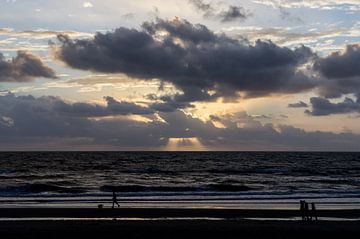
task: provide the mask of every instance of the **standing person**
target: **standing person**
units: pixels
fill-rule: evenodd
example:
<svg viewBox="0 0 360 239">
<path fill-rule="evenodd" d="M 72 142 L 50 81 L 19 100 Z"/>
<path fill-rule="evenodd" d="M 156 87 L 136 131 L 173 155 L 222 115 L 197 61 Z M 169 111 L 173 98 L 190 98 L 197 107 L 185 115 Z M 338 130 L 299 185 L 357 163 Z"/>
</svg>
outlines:
<svg viewBox="0 0 360 239">
<path fill-rule="evenodd" d="M 304 202 L 304 207 L 305 205 L 304 210 L 307 222 L 308 221 L 312 219 L 310 215 L 309 214 L 309 203 L 305 201 Z"/>
<path fill-rule="evenodd" d="M 300 200 L 300 211 L 303 222 L 305 219 L 305 201 L 304 200 Z"/>
<path fill-rule="evenodd" d="M 312 210 L 312 215 L 317 222 L 318 219 L 316 210 L 315 203 L 311 203 L 311 209 L 312 207 L 311 212 Z"/>
<path fill-rule="evenodd" d="M 119 207 L 120 207 L 120 206 L 117 200 L 117 195 L 116 197 L 115 191 L 113 191 L 112 204 L 112 208 L 114 208 L 115 204 Z"/>
</svg>

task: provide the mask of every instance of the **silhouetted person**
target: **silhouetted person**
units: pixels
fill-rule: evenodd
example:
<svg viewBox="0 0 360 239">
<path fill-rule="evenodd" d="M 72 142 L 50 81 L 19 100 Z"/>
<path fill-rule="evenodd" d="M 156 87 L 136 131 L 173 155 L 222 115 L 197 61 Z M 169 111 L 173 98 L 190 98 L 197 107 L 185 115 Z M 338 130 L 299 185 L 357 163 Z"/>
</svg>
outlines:
<svg viewBox="0 0 360 239">
<path fill-rule="evenodd" d="M 309 215 L 309 202 L 308 204 L 305 200 L 304 202 L 304 206 L 305 206 L 304 210 L 306 218 L 307 221 L 311 220 L 311 217 Z"/>
<path fill-rule="evenodd" d="M 317 222 L 318 219 L 316 210 L 315 203 L 311 203 L 311 214 Z"/>
<path fill-rule="evenodd" d="M 113 191 L 112 204 L 112 208 L 114 208 L 115 204 L 119 207 L 120 207 L 120 206 L 117 200 L 117 195 L 116 197 L 115 191 Z"/>
<path fill-rule="evenodd" d="M 303 221 L 305 221 L 306 217 L 305 208 L 305 201 L 304 200 L 300 200 L 300 210 L 301 216 Z"/>
</svg>

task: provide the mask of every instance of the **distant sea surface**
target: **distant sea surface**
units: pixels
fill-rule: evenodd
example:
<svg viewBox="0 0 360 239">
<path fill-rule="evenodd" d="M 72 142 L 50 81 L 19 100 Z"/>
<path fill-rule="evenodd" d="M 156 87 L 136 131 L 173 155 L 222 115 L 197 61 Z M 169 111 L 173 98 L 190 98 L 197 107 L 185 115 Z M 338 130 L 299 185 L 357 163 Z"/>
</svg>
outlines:
<svg viewBox="0 0 360 239">
<path fill-rule="evenodd" d="M 17 153 L 3 152 L 0 156 L 0 207 L 20 206 L 25 207 L 70 206 L 93 207 L 99 204 L 110 206 L 112 191 L 116 191 L 120 204 L 132 207 L 223 207 L 236 208 L 259 207 L 297 208 L 299 199 L 306 199 L 319 203 L 320 207 L 360 208 L 360 153 L 251 152 L 35 152 Z"/>
</svg>

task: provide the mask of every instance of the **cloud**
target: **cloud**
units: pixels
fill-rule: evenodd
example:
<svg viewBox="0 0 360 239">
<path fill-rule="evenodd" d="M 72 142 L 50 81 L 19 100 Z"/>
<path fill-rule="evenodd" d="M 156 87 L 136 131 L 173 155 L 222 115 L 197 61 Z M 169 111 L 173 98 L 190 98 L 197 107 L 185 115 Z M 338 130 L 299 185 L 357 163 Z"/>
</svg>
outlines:
<svg viewBox="0 0 360 239">
<path fill-rule="evenodd" d="M 324 58 L 320 58 L 315 65 L 316 70 L 320 71 L 324 76 L 330 79 L 338 79 L 356 77 L 360 77 L 360 45 L 348 45 L 344 53 L 338 52 L 333 53 L 329 56 Z"/>
<path fill-rule="evenodd" d="M 319 85 L 319 94 L 327 99 L 317 98 L 312 98 L 313 111 L 308 113 L 315 115 L 321 115 L 349 113 L 358 111 L 358 105 L 360 94 L 360 45 L 348 45 L 343 53 L 339 52 L 335 52 L 326 57 L 317 59 L 314 65 L 314 69 L 320 73 L 323 78 L 321 85 Z M 355 96 L 356 102 L 349 98 L 346 98 L 344 102 L 332 104 L 328 99 L 331 98 L 338 98 L 349 94 Z"/>
<path fill-rule="evenodd" d="M 10 118 L 8 117 L 0 116 L 0 125 L 4 127 L 4 126 L 7 127 L 12 127 L 14 125 L 14 121 Z"/>
<path fill-rule="evenodd" d="M 133 20 L 135 17 L 135 13 L 134 13 L 128 12 L 130 13 L 123 14 L 121 17 L 126 20 Z"/>
<path fill-rule="evenodd" d="M 17 97 L 10 93 L 9 93 L 0 97 L 4 105 L 2 109 L 7 109 L 10 111 L 18 106 L 16 105 L 26 106 L 35 111 L 43 113 L 54 114 L 69 117 L 90 118 L 123 115 L 147 115 L 155 113 L 154 110 L 130 102 L 122 101 L 118 101 L 113 98 L 108 96 L 104 98 L 106 105 L 102 105 L 82 102 L 67 102 L 58 97 L 49 96 L 45 96 L 38 98 L 31 96 L 21 96 Z M 4 102 L 8 102 L 9 105 L 5 107 Z"/>
<path fill-rule="evenodd" d="M 189 0 L 190 3 L 194 5 L 197 9 L 202 11 L 206 14 L 208 11 L 210 15 L 211 15 L 214 10 L 214 7 L 209 3 L 205 3 L 204 1 L 200 0 Z"/>
<path fill-rule="evenodd" d="M 307 31 L 296 31 L 292 28 L 279 28 L 281 27 L 266 28 L 254 26 L 232 26 L 224 29 L 226 33 L 238 38 L 245 38 L 252 42 L 258 39 L 269 39 L 277 44 L 284 46 L 294 46 L 304 44 L 309 45 L 313 45 L 313 50 L 326 51 L 333 51 L 334 47 L 336 51 L 344 46 L 329 44 L 331 45 L 324 45 L 327 41 L 342 37 L 351 38 L 355 38 L 360 37 L 360 32 L 356 26 L 349 28 L 332 28 L 324 30 L 315 29 L 310 29 Z M 317 45 L 318 42 L 323 42 L 323 44 Z"/>
<path fill-rule="evenodd" d="M 215 115 L 211 115 L 210 118 L 212 121 L 220 123 L 226 128 L 229 129 L 246 128 L 248 129 L 253 128 L 251 129 L 257 128 L 261 128 L 262 124 L 257 120 L 259 119 L 263 119 L 268 117 L 264 115 L 254 116 L 249 115 L 247 112 L 243 111 L 240 112 L 232 113 L 231 114 Z"/>
<path fill-rule="evenodd" d="M 107 73 L 123 73 L 134 78 L 148 80 L 158 79 L 161 81 L 171 83 L 184 93 L 173 97 L 183 102 L 206 101 L 214 100 L 220 97 L 237 98 L 239 93 L 244 97 L 254 97 L 278 94 L 298 93 L 314 88 L 315 83 L 300 67 L 315 55 L 308 47 L 301 46 L 293 50 L 285 47 L 281 47 L 271 42 L 258 40 L 254 45 L 241 41 L 235 40 L 224 35 L 218 35 L 202 25 L 194 25 L 185 20 L 175 19 L 171 21 L 158 19 L 154 22 L 145 22 L 140 30 L 124 28 L 119 28 L 112 32 L 102 33 L 97 33 L 93 39 L 72 40 L 67 36 L 62 35 L 58 37 L 60 44 L 56 51 L 57 57 L 71 67 L 78 69 Z"/>
<path fill-rule="evenodd" d="M 43 63 L 40 58 L 36 56 L 26 52 L 18 51 L 17 56 L 10 60 L 5 59 L 5 58 L 0 52 L 0 82 L 26 82 L 34 80 L 36 78 L 42 77 L 47 78 L 55 78 L 55 73 L 52 69 L 45 65 Z"/>
<path fill-rule="evenodd" d="M 220 12 L 218 16 L 222 22 L 226 23 L 227 22 L 231 22 L 237 20 L 243 20 L 247 18 L 250 14 L 242 7 L 236 6 L 229 6 L 227 10 L 224 10 Z"/>
<path fill-rule="evenodd" d="M 312 107 L 312 111 L 308 110 L 304 111 L 308 114 L 314 116 L 325 116 L 335 114 L 360 113 L 360 104 L 359 100 L 355 101 L 354 100 L 350 98 L 344 98 L 346 99 L 342 102 L 338 103 L 333 103 L 328 99 L 317 97 L 312 97 L 310 100 Z"/>
<path fill-rule="evenodd" d="M 314 116 L 324 116 L 336 114 L 340 114 L 359 113 L 360 111 L 360 45 L 348 45 L 344 52 L 334 52 L 328 56 L 324 57 L 317 57 L 313 65 L 314 74 L 319 74 L 318 78 L 317 91 L 320 97 L 312 97 L 310 100 L 312 110 L 306 110 L 305 113 Z M 291 108 L 297 108 L 308 107 L 307 103 L 301 102 L 287 105 Z M 343 97 L 347 97 L 343 101 L 334 103 L 329 100 Z M 347 96 L 351 95 L 355 100 Z"/>
<path fill-rule="evenodd" d="M 297 103 L 292 103 L 287 106 L 290 108 L 307 108 L 308 106 L 309 105 L 303 102 L 304 101 L 300 101 Z"/>
<path fill-rule="evenodd" d="M 84 103 L 67 103 L 59 99 L 55 99 L 53 104 L 53 108 L 56 112 L 70 116 L 85 117 L 102 117 L 106 116 L 127 115 L 133 114 L 136 115 L 147 115 L 155 113 L 150 109 L 133 103 L 122 101 L 118 101 L 113 98 L 108 96 L 109 97 L 104 97 L 108 105 L 104 106 L 96 104 Z"/>
<path fill-rule="evenodd" d="M 92 3 L 90 2 L 84 2 L 83 5 L 84 8 L 93 8 L 94 7 Z"/>
<path fill-rule="evenodd" d="M 358 0 L 305 0 L 301 1 L 297 0 L 253 0 L 253 2 L 270 6 L 275 8 L 278 6 L 280 6 L 284 8 L 309 8 L 313 9 L 330 10 L 337 9 L 335 10 L 355 11 L 360 10 Z"/>
<path fill-rule="evenodd" d="M 103 116 L 108 114 L 115 115 L 129 113 L 129 108 L 136 109 L 136 113 L 144 113 L 133 105 L 125 104 L 125 110 L 120 102 L 113 102 L 110 98 L 106 107 L 95 106 L 90 104 L 74 103 L 59 107 L 59 103 L 65 103 L 62 99 L 52 96 L 36 98 L 32 96 L 22 96 L 16 97 L 12 93 L 4 96 L 0 96 L 0 113 L 2 124 L 0 124 L 0 148 L 4 150 L 9 146 L 16 148 L 21 145 L 30 144 L 40 145 L 43 150 L 48 150 L 48 144 L 53 143 L 58 150 L 62 148 L 62 142 L 71 141 L 73 150 L 77 144 L 84 144 L 88 145 L 88 149 L 92 148 L 91 145 L 120 145 L 123 147 L 130 145 L 134 147 L 138 145 L 143 147 L 158 146 L 162 139 L 158 132 L 154 130 L 147 130 L 148 125 L 143 122 L 134 121 L 127 118 L 104 118 L 101 120 L 91 119 L 92 116 Z M 154 137 L 148 135 L 153 133 Z"/>
<path fill-rule="evenodd" d="M 194 105 L 191 104 L 186 102 L 177 101 L 173 99 L 174 98 L 168 96 L 160 97 L 160 99 L 164 102 L 152 103 L 151 103 L 149 107 L 157 111 L 164 112 L 173 112 L 179 110 L 179 109 L 194 108 Z"/>
<path fill-rule="evenodd" d="M 0 35 L 4 35 L 12 37 L 21 37 L 25 38 L 42 39 L 52 38 L 55 37 L 60 34 L 68 35 L 74 37 L 89 37 L 92 35 L 91 34 L 83 32 L 72 31 L 68 30 L 62 31 L 57 31 L 42 29 L 33 30 L 17 31 L 11 28 L 0 28 Z"/>
<path fill-rule="evenodd" d="M 194 5 L 197 10 L 202 12 L 204 18 L 220 20 L 220 22 L 225 23 L 234 21 L 238 20 L 242 21 L 248 18 L 251 14 L 241 6 L 239 6 L 229 5 L 224 8 L 219 5 L 221 5 L 220 3 L 216 4 L 220 6 L 216 6 L 212 3 L 207 3 L 202 0 L 189 0 L 189 2 L 193 5 Z"/>
<path fill-rule="evenodd" d="M 221 121 L 226 127 L 217 129 L 211 121 L 206 122 L 179 111 L 158 113 L 158 117 L 162 120 L 136 121 L 126 117 L 104 117 L 95 119 L 87 116 L 105 115 L 104 110 L 110 114 L 118 114 L 122 109 L 111 109 L 111 103 L 99 109 L 91 106 L 81 107 L 76 106 L 79 102 L 72 103 L 67 113 L 55 102 L 65 102 L 62 99 L 50 96 L 37 98 L 30 96 L 17 96 L 10 94 L 0 97 L 0 150 L 22 150 L 26 149 L 37 150 L 52 150 L 69 149 L 96 150 L 109 149 L 116 150 L 127 149 L 131 150 L 158 149 L 165 149 L 171 139 L 187 139 L 196 138 L 206 148 L 217 150 L 327 150 L 335 151 L 340 150 L 358 150 L 360 143 L 360 136 L 355 134 L 347 133 L 338 134 L 325 132 L 309 132 L 289 126 L 283 125 L 275 126 L 271 124 L 261 124 L 253 117 L 244 112 L 227 115 L 213 116 L 212 121 Z"/>
</svg>

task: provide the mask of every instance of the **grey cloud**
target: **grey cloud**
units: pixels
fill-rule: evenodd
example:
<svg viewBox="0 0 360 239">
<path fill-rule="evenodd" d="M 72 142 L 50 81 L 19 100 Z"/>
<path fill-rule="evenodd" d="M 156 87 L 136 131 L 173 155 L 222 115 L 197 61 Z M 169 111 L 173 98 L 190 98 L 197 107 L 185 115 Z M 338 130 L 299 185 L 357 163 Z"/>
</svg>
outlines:
<svg viewBox="0 0 360 239">
<path fill-rule="evenodd" d="M 146 129 L 146 125 L 141 125 L 143 123 L 125 119 L 121 120 L 113 120 L 105 118 L 102 120 L 91 120 L 92 117 L 110 116 L 136 114 L 148 114 L 153 112 L 152 110 L 130 103 L 116 101 L 110 97 L 106 97 L 107 102 L 107 106 L 103 106 L 87 103 L 75 102 L 77 103 L 67 103 L 60 98 L 51 96 L 36 98 L 32 96 L 17 96 L 9 94 L 4 96 L 0 96 L 0 114 L 2 123 L 0 126 L 0 130 L 2 137 L 23 138 L 25 139 L 29 137 L 38 138 L 92 138 L 96 140 L 101 140 L 107 137 L 111 138 L 116 136 L 120 132 L 127 136 L 127 126 L 130 131 L 132 127 L 139 126 L 138 131 L 144 130 L 142 127 Z M 4 127 L 5 122 L 13 124 L 10 126 Z M 142 139 L 138 132 L 138 139 L 139 143 Z M 156 132 L 151 132 L 155 135 Z M 133 136 L 128 135 L 129 138 Z"/>
<path fill-rule="evenodd" d="M 214 116 L 213 118 L 223 122 L 229 121 L 230 128 L 217 128 L 210 122 L 204 122 L 179 111 L 168 113 L 164 112 L 158 114 L 164 121 L 140 122 L 123 118 L 105 118 L 93 120 L 83 116 L 74 117 L 74 115 L 65 114 L 59 110 L 54 102 L 64 100 L 54 97 L 44 97 L 36 98 L 32 96 L 16 96 L 9 94 L 0 97 L 0 150 L 24 149 L 41 150 L 59 150 L 69 146 L 72 150 L 83 149 L 119 149 L 155 149 L 164 148 L 168 143 L 170 138 L 198 138 L 199 142 L 209 149 L 220 150 L 326 150 L 358 150 L 360 143 L 360 135 L 348 133 L 340 134 L 321 132 L 309 132 L 289 126 L 280 126 L 276 128 L 270 124 L 263 125 L 254 120 L 245 112 L 223 116 Z M 240 126 L 233 123 L 245 123 Z"/>
<path fill-rule="evenodd" d="M 327 98 L 336 98 L 340 97 L 345 94 L 355 94 L 357 97 L 360 93 L 360 45 L 347 45 L 345 53 L 335 52 L 328 57 L 322 58 L 318 58 L 314 65 L 314 69 L 320 72 L 325 79 L 319 87 L 319 91 L 321 95 Z"/>
<path fill-rule="evenodd" d="M 262 127 L 261 123 L 256 119 L 263 119 L 267 117 L 268 116 L 262 115 L 264 116 L 252 116 L 247 113 L 248 112 L 242 111 L 242 112 L 238 112 L 230 114 L 218 115 L 212 115 L 211 114 L 210 119 L 215 122 L 219 122 L 223 124 L 226 128 L 231 129 L 235 129 L 239 127 L 239 125 L 246 128 L 255 128 Z"/>
<path fill-rule="evenodd" d="M 152 103 L 149 107 L 157 111 L 164 112 L 173 112 L 179 110 L 179 109 L 194 108 L 194 106 L 193 105 L 188 103 L 184 103 L 173 101 L 167 101 L 169 102 L 156 103 Z"/>
<path fill-rule="evenodd" d="M 309 8 L 313 9 L 332 10 L 340 10 L 351 11 L 351 12 L 359 10 L 358 1 L 359 0 L 303 0 L 301 1 L 297 0 L 254 0 L 254 2 L 274 7 L 281 6 L 285 8 Z"/>
<path fill-rule="evenodd" d="M 295 32 L 290 29 L 285 29 L 280 27 L 270 28 L 247 27 L 230 28 L 226 29 L 230 34 L 235 35 L 239 38 L 243 39 L 245 37 L 251 41 L 255 41 L 258 39 L 271 39 L 276 43 L 282 45 L 291 45 L 308 44 L 306 43 L 312 44 L 315 39 L 325 41 L 333 38 L 335 35 L 340 37 L 344 36 L 345 37 L 349 35 L 356 35 L 356 29 L 352 28 L 333 28 L 328 30 L 320 31 Z"/>
<path fill-rule="evenodd" d="M 104 106 L 96 104 L 84 103 L 67 103 L 61 100 L 55 100 L 54 105 L 54 110 L 60 113 L 69 115 L 73 116 L 92 117 L 112 116 L 119 115 L 128 115 L 132 114 L 139 115 L 144 115 L 153 114 L 154 111 L 145 107 L 133 103 L 125 102 L 120 102 L 111 97 L 104 97 L 108 105 Z"/>
<path fill-rule="evenodd" d="M 224 8 L 220 6 L 216 6 L 212 3 L 207 3 L 202 0 L 189 0 L 189 1 L 195 8 L 203 13 L 204 18 L 217 19 L 224 23 L 239 20 L 243 21 L 244 20 L 248 18 L 251 14 L 246 10 L 242 7 L 240 6 L 228 5 L 230 6 L 226 6 L 225 10 Z M 219 2 L 217 5 L 221 5 Z"/>
<path fill-rule="evenodd" d="M 360 76 L 360 45 L 347 45 L 345 53 L 336 52 L 327 57 L 323 58 L 319 58 L 315 65 L 315 69 L 319 71 L 326 77 L 332 79 L 336 79 L 356 77 Z"/>
<path fill-rule="evenodd" d="M 12 127 L 14 123 L 12 119 L 8 117 L 6 117 L 0 116 L 0 125 L 4 127 Z"/>
<path fill-rule="evenodd" d="M 250 14 L 246 12 L 246 11 L 243 7 L 235 6 L 229 6 L 229 8 L 219 13 L 219 17 L 221 20 L 221 22 L 229 22 L 237 20 L 243 20 L 247 18 Z"/>
<path fill-rule="evenodd" d="M 206 3 L 202 0 L 189 0 L 190 3 L 194 5 L 197 9 L 202 11 L 206 13 L 207 12 L 212 13 L 214 11 L 214 7 L 209 3 Z"/>
<path fill-rule="evenodd" d="M 293 50 L 285 47 L 281 47 L 269 41 L 258 41 L 252 45 L 232 39 L 224 35 L 217 35 L 202 25 L 194 25 L 184 20 L 176 19 L 172 21 L 157 19 L 157 22 L 145 22 L 140 30 L 124 28 L 119 28 L 114 31 L 103 34 L 98 32 L 93 39 L 73 40 L 66 36 L 59 36 L 60 45 L 56 56 L 73 68 L 109 73 L 124 73 L 131 77 L 149 80 L 156 79 L 174 84 L 184 94 L 175 96 L 176 101 L 187 102 L 216 100 L 214 99 L 221 97 L 237 98 L 240 91 L 244 97 L 254 97 L 285 93 L 296 93 L 315 88 L 316 82 L 297 68 L 314 56 L 309 48 L 302 46 Z M 159 41 L 159 31 L 168 33 Z"/>
<path fill-rule="evenodd" d="M 346 99 L 342 102 L 338 103 L 333 103 L 328 99 L 318 97 L 314 97 L 310 99 L 310 100 L 312 107 L 312 111 L 306 110 L 305 112 L 310 115 L 317 116 L 323 116 L 335 114 L 360 113 L 360 102 L 358 101 L 354 101 L 354 100 L 350 98 L 344 98 Z"/>
<path fill-rule="evenodd" d="M 179 110 L 179 109 L 194 108 L 195 106 L 189 103 L 190 99 L 188 98 L 183 98 L 186 96 L 182 94 L 168 95 L 164 95 L 159 97 L 154 94 L 151 94 L 146 97 L 151 101 L 155 101 L 155 103 L 152 103 L 148 106 L 152 109 L 162 112 L 173 112 Z M 190 94 L 187 95 L 190 96 Z"/>
<path fill-rule="evenodd" d="M 320 73 L 322 78 L 317 90 L 322 97 L 315 97 L 311 98 L 312 111 L 306 111 L 309 115 L 318 116 L 336 114 L 345 114 L 359 112 L 360 106 L 359 102 L 360 92 L 360 45 L 348 45 L 343 53 L 339 52 L 335 52 L 328 56 L 323 58 L 317 58 L 314 65 L 314 69 Z M 333 103 L 328 99 L 343 97 L 341 96 L 353 95 L 356 100 L 347 97 L 343 102 L 337 103 Z"/>
<path fill-rule="evenodd" d="M 264 115 L 252 115 L 251 117 L 254 119 L 272 119 L 272 116 L 270 115 L 266 115 L 262 114 Z"/>
<path fill-rule="evenodd" d="M 4 56 L 0 52 L 0 82 L 25 82 L 33 80 L 38 77 L 51 78 L 55 78 L 55 73 L 52 69 L 45 65 L 43 63 L 40 58 L 32 54 L 21 51 L 17 52 L 17 56 L 10 60 L 6 60 Z"/>
<path fill-rule="evenodd" d="M 135 14 L 133 13 L 128 13 L 121 16 L 121 17 L 125 19 L 126 20 L 131 20 L 135 18 Z"/>
<path fill-rule="evenodd" d="M 307 108 L 308 106 L 309 105 L 302 101 L 297 102 L 299 103 L 294 103 L 288 104 L 288 107 L 291 108 Z"/>
</svg>

